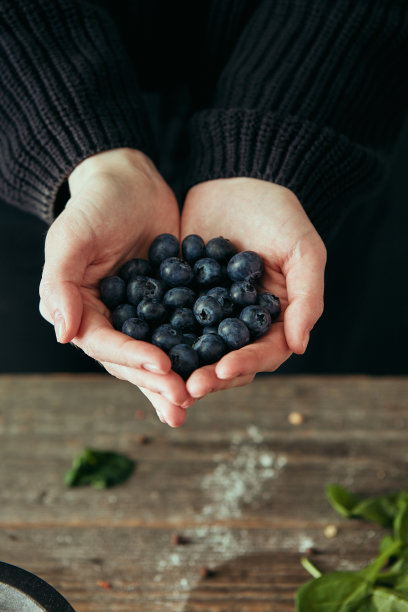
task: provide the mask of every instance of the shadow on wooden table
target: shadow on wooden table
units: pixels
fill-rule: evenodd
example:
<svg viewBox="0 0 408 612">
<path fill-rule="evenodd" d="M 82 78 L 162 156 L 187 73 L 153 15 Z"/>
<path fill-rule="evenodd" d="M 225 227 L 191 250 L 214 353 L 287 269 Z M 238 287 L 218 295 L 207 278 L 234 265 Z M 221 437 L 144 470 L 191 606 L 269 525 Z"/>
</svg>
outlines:
<svg viewBox="0 0 408 612">
<path fill-rule="evenodd" d="M 202 612 L 207 609 L 211 601 L 211 612 L 294 612 L 294 593 L 299 586 L 299 571 L 300 555 L 292 553 L 275 553 L 271 551 L 265 551 L 259 553 L 237 557 L 215 568 L 209 568 L 209 576 L 203 576 L 191 593 L 182 612 Z M 305 581 L 309 580 L 305 573 Z"/>
</svg>

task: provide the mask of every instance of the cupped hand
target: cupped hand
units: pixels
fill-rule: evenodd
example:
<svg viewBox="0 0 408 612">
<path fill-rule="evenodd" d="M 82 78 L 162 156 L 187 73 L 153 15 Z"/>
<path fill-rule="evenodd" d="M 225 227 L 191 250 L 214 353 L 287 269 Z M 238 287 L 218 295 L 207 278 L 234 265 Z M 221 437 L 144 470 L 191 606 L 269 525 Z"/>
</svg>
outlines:
<svg viewBox="0 0 408 612">
<path fill-rule="evenodd" d="M 50 227 L 45 244 L 45 262 L 40 288 L 40 312 L 55 328 L 57 338 L 61 343 L 71 342 L 100 363 L 113 375 L 139 386 L 153 404 L 162 420 L 173 426 L 179 426 L 185 419 L 185 409 L 180 407 L 192 403 L 183 380 L 171 370 L 170 358 L 155 345 L 132 339 L 113 328 L 109 318 L 109 311 L 100 300 L 98 286 L 102 278 L 113 274 L 128 260 L 134 257 L 146 257 L 151 243 L 158 234 L 169 233 L 179 237 L 180 219 L 178 205 L 174 195 L 149 159 L 139 151 L 123 148 L 97 154 L 81 162 L 68 178 L 71 196 L 65 208 Z"/>
<path fill-rule="evenodd" d="M 282 313 L 266 335 L 253 343 L 226 355 L 216 364 L 203 367 L 193 372 L 187 382 L 187 390 L 193 398 L 200 398 L 211 392 L 250 383 L 257 372 L 273 372 L 293 353 L 303 354 L 307 346 L 310 332 L 323 310 L 324 271 L 326 260 L 326 248 L 294 193 L 288 189 L 266 181 L 249 178 L 215 179 L 196 185 L 188 192 L 181 218 L 181 237 L 195 233 L 201 235 L 205 241 L 218 236 L 226 237 L 240 250 L 254 250 L 262 256 L 265 266 L 264 276 L 261 280 L 263 290 L 271 292 L 279 297 L 282 305 Z"/>
</svg>

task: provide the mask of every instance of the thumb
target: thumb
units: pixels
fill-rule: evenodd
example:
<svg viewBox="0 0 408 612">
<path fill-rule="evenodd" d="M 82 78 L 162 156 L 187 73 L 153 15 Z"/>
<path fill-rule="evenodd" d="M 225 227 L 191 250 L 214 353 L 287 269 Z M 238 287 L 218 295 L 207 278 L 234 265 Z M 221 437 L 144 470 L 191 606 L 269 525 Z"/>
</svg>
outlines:
<svg viewBox="0 0 408 612">
<path fill-rule="evenodd" d="M 81 284 L 87 264 L 88 247 L 86 241 L 82 242 L 78 235 L 73 234 L 64 218 L 64 213 L 61 214 L 48 231 L 45 246 L 45 262 L 39 290 L 40 296 L 40 303 L 39 307 L 41 315 L 49 322 L 54 325 L 57 340 L 62 343 L 70 342 L 77 334 L 80 326 L 83 310 L 83 302 L 80 290 Z"/>
<path fill-rule="evenodd" d="M 294 353 L 301 354 L 305 352 L 309 339 L 310 332 L 323 312 L 324 276 L 326 257 L 326 251 L 323 245 L 323 248 L 310 248 L 300 255 L 295 251 L 287 266 L 286 275 L 286 280 L 288 295 L 288 304 L 284 316 L 284 329 L 288 346 Z"/>
</svg>

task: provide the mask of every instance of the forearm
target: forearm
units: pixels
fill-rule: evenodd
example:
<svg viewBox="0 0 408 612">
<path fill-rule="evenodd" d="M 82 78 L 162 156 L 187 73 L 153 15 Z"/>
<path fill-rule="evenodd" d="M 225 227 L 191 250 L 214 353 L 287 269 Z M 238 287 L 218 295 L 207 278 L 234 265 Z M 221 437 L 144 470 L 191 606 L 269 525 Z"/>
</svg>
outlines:
<svg viewBox="0 0 408 612">
<path fill-rule="evenodd" d="M 402 2 L 275 2 L 260 2 L 221 72 L 212 105 L 196 114 L 191 124 L 192 164 L 187 187 L 204 180 L 241 176 L 264 179 L 287 187 L 294 192 L 321 233 L 325 234 L 327 222 L 333 222 L 339 209 L 346 207 L 350 195 L 377 185 L 386 168 L 386 159 L 399 128 L 408 97 L 404 64 L 408 48 L 408 10 Z"/>
<path fill-rule="evenodd" d="M 153 157 L 153 147 L 134 70 L 123 50 L 113 22 L 101 9 L 87 2 L 76 1 L 24 0 L 17 2 L 7 1 L 0 6 L 0 19 L 2 52 L 0 58 L 0 104 L 1 130 L 0 143 L 1 195 L 7 201 L 39 216 L 49 223 L 55 218 L 54 206 L 59 191 L 70 173 L 83 159 L 97 152 L 120 147 L 140 149 Z"/>
</svg>

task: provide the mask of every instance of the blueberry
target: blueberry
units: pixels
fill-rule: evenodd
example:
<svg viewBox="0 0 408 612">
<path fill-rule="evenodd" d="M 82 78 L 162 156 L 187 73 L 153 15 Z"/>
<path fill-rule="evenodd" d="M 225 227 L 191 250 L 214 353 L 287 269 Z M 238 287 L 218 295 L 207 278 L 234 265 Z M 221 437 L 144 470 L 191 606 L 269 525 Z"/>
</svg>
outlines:
<svg viewBox="0 0 408 612">
<path fill-rule="evenodd" d="M 102 279 L 99 285 L 101 301 L 111 310 L 126 301 L 126 285 L 123 279 L 118 276 L 109 276 Z"/>
<path fill-rule="evenodd" d="M 163 298 L 163 303 L 167 306 L 175 308 L 192 307 L 194 303 L 197 298 L 195 292 L 191 289 L 187 287 L 180 286 L 178 287 L 174 287 L 168 290 L 165 294 Z"/>
<path fill-rule="evenodd" d="M 127 293 L 128 301 L 136 306 L 143 298 L 157 299 L 161 299 L 164 293 L 164 286 L 161 281 L 150 277 L 140 276 L 136 276 L 129 281 L 127 287 Z"/>
<path fill-rule="evenodd" d="M 220 284 L 222 277 L 222 273 L 220 264 L 216 260 L 209 258 L 203 258 L 196 261 L 194 265 L 194 276 L 197 282 L 201 285 L 212 285 L 212 286 Z"/>
<path fill-rule="evenodd" d="M 203 335 L 208 334 L 218 334 L 218 326 L 209 326 L 211 325 L 203 327 L 202 332 Z"/>
<path fill-rule="evenodd" d="M 123 325 L 126 320 L 132 318 L 137 317 L 137 309 L 134 305 L 128 304 L 121 304 L 114 309 L 112 313 L 112 323 L 114 328 L 121 331 Z"/>
<path fill-rule="evenodd" d="M 220 262 L 227 262 L 231 257 L 237 253 L 237 249 L 229 240 L 224 238 L 222 236 L 214 238 L 209 241 L 206 246 L 206 256 L 212 258 Z"/>
<path fill-rule="evenodd" d="M 264 335 L 269 329 L 271 325 L 271 317 L 267 309 L 258 305 L 250 305 L 243 309 L 240 314 L 240 320 L 243 321 L 250 331 L 252 338 L 258 338 Z"/>
<path fill-rule="evenodd" d="M 152 334 L 151 342 L 166 352 L 169 352 L 172 347 L 177 345 L 183 342 L 183 335 L 168 323 L 161 325 L 154 330 Z"/>
<path fill-rule="evenodd" d="M 258 299 L 258 304 L 263 307 L 267 309 L 271 317 L 272 322 L 277 319 L 281 312 L 281 306 L 279 298 L 273 294 L 269 292 L 264 292 L 259 294 Z"/>
<path fill-rule="evenodd" d="M 143 276 L 136 276 L 128 282 L 127 289 L 127 295 L 128 301 L 132 304 L 137 306 L 140 301 L 145 297 L 144 293 L 147 277 Z"/>
<path fill-rule="evenodd" d="M 159 266 L 163 260 L 167 259 L 171 257 L 175 257 L 179 256 L 179 242 L 174 235 L 165 233 L 166 234 L 161 234 L 154 239 L 150 246 L 149 251 L 149 258 L 153 266 Z"/>
<path fill-rule="evenodd" d="M 197 326 L 197 322 L 194 313 L 192 309 L 183 307 L 175 309 L 171 315 L 169 321 L 172 326 L 183 333 L 186 332 L 193 332 Z"/>
<path fill-rule="evenodd" d="M 263 272 L 263 261 L 259 254 L 252 251 L 243 251 L 233 256 L 228 263 L 227 270 L 229 276 L 231 280 L 236 281 L 247 280 L 252 281 L 261 276 Z"/>
<path fill-rule="evenodd" d="M 151 266 L 148 260 L 139 258 L 135 258 L 126 262 L 120 269 L 118 273 L 121 278 L 123 278 L 127 283 L 132 277 L 139 276 L 151 276 L 152 272 Z"/>
<path fill-rule="evenodd" d="M 228 352 L 228 347 L 222 338 L 217 334 L 207 334 L 200 336 L 192 347 L 197 351 L 201 364 L 211 364 L 217 362 L 224 355 Z"/>
<path fill-rule="evenodd" d="M 220 322 L 224 316 L 224 312 L 222 307 L 220 303 L 214 298 L 210 296 L 201 296 L 195 303 L 193 308 L 194 314 L 197 320 L 200 324 L 204 326 L 209 325 L 214 325 Z"/>
<path fill-rule="evenodd" d="M 225 287 L 214 287 L 207 291 L 207 295 L 215 298 L 221 305 L 223 309 L 224 313 L 224 318 L 230 317 L 234 315 L 235 308 L 234 304 L 231 298 L 229 290 Z"/>
<path fill-rule="evenodd" d="M 250 342 L 250 333 L 248 328 L 243 321 L 237 318 L 226 318 L 218 325 L 218 333 L 230 348 L 234 350 L 238 349 L 246 345 Z"/>
<path fill-rule="evenodd" d="M 187 380 L 191 373 L 199 367 L 199 358 L 197 352 L 192 347 L 187 344 L 179 344 L 171 348 L 169 355 L 172 365 L 172 369 L 185 380 Z"/>
<path fill-rule="evenodd" d="M 171 286 L 182 286 L 190 284 L 193 279 L 193 272 L 191 267 L 188 263 L 177 257 L 171 257 L 164 260 L 160 265 L 160 275 L 164 282 Z"/>
<path fill-rule="evenodd" d="M 134 339 L 143 341 L 147 340 L 150 332 L 150 328 L 146 321 L 134 317 L 126 320 L 123 324 L 121 331 Z"/>
<path fill-rule="evenodd" d="M 193 345 L 196 341 L 198 337 L 196 334 L 190 333 L 184 333 L 182 343 L 189 344 L 187 345 L 193 346 Z"/>
<path fill-rule="evenodd" d="M 188 263 L 193 264 L 199 259 L 205 257 L 205 244 L 203 240 L 200 236 L 193 234 L 186 236 L 182 242 L 181 248 L 183 257 Z"/>
<path fill-rule="evenodd" d="M 137 306 L 137 316 L 142 319 L 148 322 L 152 326 L 158 325 L 163 322 L 167 314 L 166 307 L 157 299 L 144 298 Z"/>
<path fill-rule="evenodd" d="M 257 291 L 253 284 L 247 281 L 235 281 L 230 288 L 230 295 L 233 302 L 238 305 L 243 306 L 255 304 L 257 299 Z"/>
</svg>

